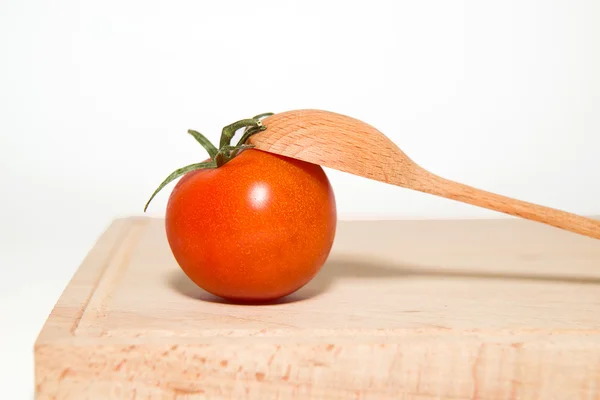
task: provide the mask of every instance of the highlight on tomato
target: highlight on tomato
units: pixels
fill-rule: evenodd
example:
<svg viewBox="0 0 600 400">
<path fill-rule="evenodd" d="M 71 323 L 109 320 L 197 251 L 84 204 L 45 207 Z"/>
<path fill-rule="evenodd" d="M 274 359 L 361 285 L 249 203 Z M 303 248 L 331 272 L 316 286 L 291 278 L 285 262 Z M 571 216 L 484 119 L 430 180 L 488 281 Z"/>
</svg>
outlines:
<svg viewBox="0 0 600 400">
<path fill-rule="evenodd" d="M 333 189 L 322 167 L 318 165 L 256 149 L 245 143 L 250 136 L 266 129 L 261 120 L 273 113 L 264 113 L 249 119 L 243 119 L 223 128 L 218 149 L 205 136 L 194 130 L 188 131 L 207 152 L 209 159 L 177 169 L 162 182 L 149 199 L 144 211 L 157 193 L 173 180 L 181 177 L 170 194 L 165 214 L 165 228 L 169 246 L 176 261 L 185 274 L 199 287 L 214 295 L 236 302 L 262 302 L 271 301 L 287 296 L 307 284 L 321 269 L 328 257 L 335 237 L 337 218 L 336 204 Z M 237 145 L 231 145 L 232 137 L 243 127 L 243 134 Z"/>
</svg>

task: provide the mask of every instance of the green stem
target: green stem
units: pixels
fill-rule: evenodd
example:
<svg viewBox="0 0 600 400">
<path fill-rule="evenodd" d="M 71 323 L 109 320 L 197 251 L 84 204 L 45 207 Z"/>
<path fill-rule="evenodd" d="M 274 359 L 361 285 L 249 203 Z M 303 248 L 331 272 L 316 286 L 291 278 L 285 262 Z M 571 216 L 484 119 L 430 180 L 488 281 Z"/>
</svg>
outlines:
<svg viewBox="0 0 600 400">
<path fill-rule="evenodd" d="M 146 204 L 144 208 L 144 213 L 148 206 L 153 199 L 159 191 L 172 181 L 185 174 L 194 170 L 201 169 L 209 169 L 217 167 L 214 161 L 209 161 L 208 162 L 204 162 L 192 164 L 186 166 L 178 169 L 171 173 L 160 185 L 154 192 Z"/>
<path fill-rule="evenodd" d="M 225 164 L 238 155 L 240 151 L 245 149 L 255 147 L 250 145 L 240 145 L 236 146 L 226 145 L 220 149 L 215 157 L 216 167 L 220 167 Z"/>
<path fill-rule="evenodd" d="M 256 128 L 247 126 L 244 130 L 242 138 L 238 143 L 238 145 L 244 144 L 248 137 L 257 132 L 250 132 L 251 130 Z M 266 113 L 259 114 L 251 118 L 255 120 L 260 120 L 265 117 L 270 116 L 275 114 L 271 112 L 268 112 Z M 265 128 L 260 129 L 263 130 L 267 128 Z"/>
<path fill-rule="evenodd" d="M 260 120 L 265 117 L 270 116 L 275 114 L 271 112 L 267 112 L 267 113 L 258 114 L 251 119 Z"/>
<path fill-rule="evenodd" d="M 245 144 L 249 137 L 257 133 L 266 129 L 264 126 L 260 126 L 262 127 L 251 128 L 247 129 L 237 144 L 239 146 Z"/>
<path fill-rule="evenodd" d="M 214 159 L 218 151 L 218 149 L 202 134 L 194 130 L 189 129 L 188 132 L 190 134 L 195 138 L 197 142 L 201 144 L 208 153 L 211 159 Z"/>
<path fill-rule="evenodd" d="M 247 127 L 258 127 L 263 125 L 259 120 L 251 119 L 243 119 L 227 126 L 223 128 L 219 147 L 221 148 L 224 146 L 230 145 L 231 140 L 235 134 L 240 128 Z"/>
<path fill-rule="evenodd" d="M 198 143 L 202 145 L 209 155 L 212 160 L 199 163 L 191 164 L 176 170 L 167 177 L 154 192 L 144 207 L 144 213 L 153 199 L 167 184 L 181 176 L 198 169 L 211 169 L 220 167 L 234 158 L 243 150 L 254 146 L 245 144 L 245 141 L 252 135 L 266 129 L 260 119 L 274 114 L 272 113 L 263 113 L 257 115 L 250 119 L 244 119 L 233 123 L 223 128 L 218 150 L 202 133 L 189 129 L 188 133 L 194 137 Z M 245 128 L 243 136 L 235 147 L 230 144 L 233 137 L 240 128 Z"/>
</svg>

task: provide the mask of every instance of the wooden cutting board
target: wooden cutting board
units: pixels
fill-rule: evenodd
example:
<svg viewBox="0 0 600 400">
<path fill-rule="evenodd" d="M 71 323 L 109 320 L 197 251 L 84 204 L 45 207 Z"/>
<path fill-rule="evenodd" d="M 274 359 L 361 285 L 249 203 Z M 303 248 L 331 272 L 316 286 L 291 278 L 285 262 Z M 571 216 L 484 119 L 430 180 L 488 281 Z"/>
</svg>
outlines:
<svg viewBox="0 0 600 400">
<path fill-rule="evenodd" d="M 277 305 L 242 306 L 225 303 L 194 286 L 179 269 L 170 252 L 161 219 L 139 218 L 117 219 L 101 237 L 71 281 L 47 321 L 35 345 L 35 375 L 37 399 L 144 399 L 149 398 L 224 399 L 503 399 L 600 399 L 600 242 L 529 221 L 511 219 L 448 221 L 340 221 L 332 254 L 322 271 L 310 284 Z"/>
</svg>

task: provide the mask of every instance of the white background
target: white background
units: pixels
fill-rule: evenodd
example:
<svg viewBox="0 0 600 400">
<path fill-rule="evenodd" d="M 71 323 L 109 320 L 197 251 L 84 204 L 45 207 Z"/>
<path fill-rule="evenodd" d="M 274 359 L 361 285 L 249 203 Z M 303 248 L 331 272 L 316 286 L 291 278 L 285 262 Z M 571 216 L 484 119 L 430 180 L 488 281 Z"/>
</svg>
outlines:
<svg viewBox="0 0 600 400">
<path fill-rule="evenodd" d="M 0 194 L 0 332 L 0 387 L 6 399 L 31 398 L 33 390 L 31 349 L 38 331 L 64 286 L 101 231 L 116 217 L 140 213 L 147 198 L 162 179 L 175 168 L 204 159 L 204 152 L 185 131 L 191 127 L 217 141 L 222 125 L 262 112 L 315 107 L 350 115 L 374 125 L 391 138 L 414 160 L 437 174 L 495 192 L 583 214 L 600 214 L 600 2 L 596 1 L 302 1 L 35 1 L 5 0 L 0 3 L 0 160 L 2 188 Z M 328 170 L 337 198 L 340 218 L 425 218 L 504 217 L 491 212 Z M 162 215 L 168 194 L 167 189 L 151 204 L 151 215 Z"/>
</svg>

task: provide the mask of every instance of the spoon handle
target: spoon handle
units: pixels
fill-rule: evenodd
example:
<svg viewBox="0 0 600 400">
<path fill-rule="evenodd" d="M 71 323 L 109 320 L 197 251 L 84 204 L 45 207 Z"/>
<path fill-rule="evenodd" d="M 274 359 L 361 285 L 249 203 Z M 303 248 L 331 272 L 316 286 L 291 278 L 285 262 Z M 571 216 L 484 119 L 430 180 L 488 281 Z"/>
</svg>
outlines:
<svg viewBox="0 0 600 400">
<path fill-rule="evenodd" d="M 447 198 L 526 219 L 542 223 L 596 239 L 600 239 L 600 220 L 596 220 L 559 210 L 515 199 L 478 189 L 440 177 L 426 171 L 424 177 L 414 189 L 427 193 Z"/>
</svg>

